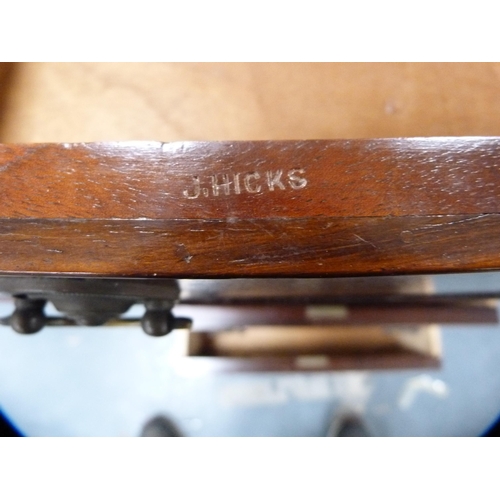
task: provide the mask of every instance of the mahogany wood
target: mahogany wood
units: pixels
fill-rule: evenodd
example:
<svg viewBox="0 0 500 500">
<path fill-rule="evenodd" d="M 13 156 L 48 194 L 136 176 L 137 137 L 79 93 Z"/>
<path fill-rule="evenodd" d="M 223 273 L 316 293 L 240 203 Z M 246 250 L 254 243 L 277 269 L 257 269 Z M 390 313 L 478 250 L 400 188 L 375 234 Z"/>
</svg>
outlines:
<svg viewBox="0 0 500 500">
<path fill-rule="evenodd" d="M 419 138 L 378 140 L 245 142 L 42 144 L 0 146 L 0 273 L 58 274 L 103 277 L 172 277 L 176 278 L 231 277 L 346 276 L 422 273 L 463 272 L 500 269 L 500 257 L 497 247 L 500 231 L 500 138 Z"/>
<path fill-rule="evenodd" d="M 463 303 L 458 305 L 400 305 L 352 306 L 348 307 L 342 306 L 257 305 L 226 306 L 222 305 L 176 305 L 173 313 L 178 316 L 192 318 L 192 332 L 214 332 L 256 325 L 336 325 L 405 324 L 498 324 L 497 307 L 485 304 Z"/>
</svg>

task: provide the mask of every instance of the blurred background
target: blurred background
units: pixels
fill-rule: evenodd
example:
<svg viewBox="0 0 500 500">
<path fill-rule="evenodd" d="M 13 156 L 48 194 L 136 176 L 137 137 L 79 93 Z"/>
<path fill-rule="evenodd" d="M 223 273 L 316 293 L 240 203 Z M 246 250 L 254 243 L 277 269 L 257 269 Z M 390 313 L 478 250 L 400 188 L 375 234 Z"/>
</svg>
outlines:
<svg viewBox="0 0 500 500">
<path fill-rule="evenodd" d="M 139 328 L 47 329 L 34 337 L 22 337 L 0 326 L 0 407 L 21 432 L 28 435 L 123 436 L 140 435 L 146 421 L 159 414 L 173 419 L 182 434 L 195 436 L 258 435 L 324 436 L 333 421 L 343 414 L 361 414 L 371 435 L 482 435 L 500 413 L 500 329 L 496 326 L 468 327 L 442 327 L 443 361 L 440 370 L 354 371 L 329 373 L 221 374 L 176 370 L 171 360 L 177 350 L 175 333 L 162 339 L 145 337 Z M 500 135 L 500 64 L 483 63 L 292 63 L 4 63 L 0 65 L 0 142 L 76 142 L 142 140 L 253 140 Z M 500 290 L 496 273 L 432 278 L 434 290 L 445 292 Z M 3 316 L 13 308 L 7 298 L 0 305 Z"/>
</svg>

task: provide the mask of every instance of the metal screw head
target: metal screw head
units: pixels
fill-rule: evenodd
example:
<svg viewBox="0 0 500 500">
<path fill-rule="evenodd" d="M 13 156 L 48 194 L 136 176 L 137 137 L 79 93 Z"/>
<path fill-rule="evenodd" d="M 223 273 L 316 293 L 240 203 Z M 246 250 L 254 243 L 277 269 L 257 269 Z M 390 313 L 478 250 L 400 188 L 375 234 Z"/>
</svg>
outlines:
<svg viewBox="0 0 500 500">
<path fill-rule="evenodd" d="M 15 310 L 10 319 L 10 326 L 17 332 L 23 334 L 31 334 L 39 331 L 46 325 L 46 318 L 43 311 L 46 302 L 43 300 L 33 300 L 19 297 L 15 299 Z"/>
<path fill-rule="evenodd" d="M 146 334 L 157 337 L 166 335 L 171 332 L 174 327 L 175 319 L 170 311 L 160 310 L 147 310 L 142 318 L 141 323 L 143 329 Z"/>
</svg>

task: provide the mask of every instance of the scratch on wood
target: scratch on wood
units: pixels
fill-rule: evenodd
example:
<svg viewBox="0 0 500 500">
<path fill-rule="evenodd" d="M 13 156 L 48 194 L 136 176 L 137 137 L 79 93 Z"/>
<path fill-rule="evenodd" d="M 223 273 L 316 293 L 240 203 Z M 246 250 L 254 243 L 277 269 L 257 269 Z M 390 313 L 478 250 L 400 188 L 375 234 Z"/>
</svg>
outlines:
<svg viewBox="0 0 500 500">
<path fill-rule="evenodd" d="M 368 244 L 374 248 L 377 249 L 377 246 L 371 242 L 354 233 L 352 234 L 359 240 L 363 242 Z"/>
</svg>

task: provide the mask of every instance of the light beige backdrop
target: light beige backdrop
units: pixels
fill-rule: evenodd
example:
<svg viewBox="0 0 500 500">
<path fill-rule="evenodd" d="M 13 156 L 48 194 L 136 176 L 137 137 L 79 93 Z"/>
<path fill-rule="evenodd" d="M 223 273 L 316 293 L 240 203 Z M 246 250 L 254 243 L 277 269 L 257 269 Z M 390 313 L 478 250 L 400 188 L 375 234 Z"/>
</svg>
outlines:
<svg viewBox="0 0 500 500">
<path fill-rule="evenodd" d="M 4 142 L 98 141 L 121 140 L 192 140 L 308 139 L 448 135 L 500 135 L 500 64 L 353 63 L 261 63 L 20 63 L 10 67 L 2 89 L 3 117 L 0 139 Z"/>
</svg>

